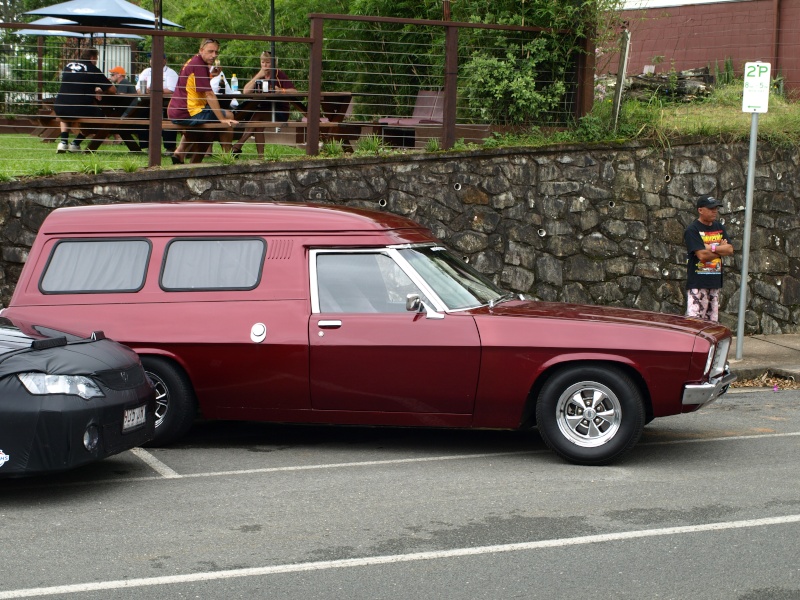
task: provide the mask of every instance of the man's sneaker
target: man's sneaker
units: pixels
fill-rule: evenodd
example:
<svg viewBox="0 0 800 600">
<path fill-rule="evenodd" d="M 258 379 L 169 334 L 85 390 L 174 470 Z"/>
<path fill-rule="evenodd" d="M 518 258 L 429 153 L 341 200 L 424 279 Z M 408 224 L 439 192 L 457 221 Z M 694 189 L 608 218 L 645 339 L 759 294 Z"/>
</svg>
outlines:
<svg viewBox="0 0 800 600">
<path fill-rule="evenodd" d="M 70 143 L 68 148 L 68 152 L 73 153 L 82 153 L 83 151 L 80 146 L 80 145 L 73 142 L 74 143 Z"/>
<path fill-rule="evenodd" d="M 57 154 L 61 154 L 67 152 L 68 147 L 66 142 L 60 140 L 57 146 Z"/>
</svg>

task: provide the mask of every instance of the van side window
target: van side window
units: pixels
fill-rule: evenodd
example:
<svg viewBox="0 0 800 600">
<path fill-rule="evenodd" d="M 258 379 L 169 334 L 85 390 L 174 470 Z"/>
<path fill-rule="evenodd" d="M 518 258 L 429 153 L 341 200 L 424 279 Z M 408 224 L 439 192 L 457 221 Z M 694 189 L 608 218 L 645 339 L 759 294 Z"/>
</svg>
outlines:
<svg viewBox="0 0 800 600">
<path fill-rule="evenodd" d="M 59 241 L 55 246 L 40 282 L 40 290 L 44 293 L 82 293 L 137 292 L 144 284 L 151 248 L 149 240 L 116 239 L 65 240 Z"/>
<path fill-rule="evenodd" d="M 408 293 L 414 293 L 424 297 L 421 291 L 390 257 L 382 253 L 319 253 L 316 258 L 316 265 L 319 305 L 320 312 L 345 313 L 400 313 L 406 311 L 405 304 Z"/>
<path fill-rule="evenodd" d="M 255 288 L 259 284 L 265 256 L 266 246 L 264 239 L 255 238 L 194 239 L 185 238 L 170 241 L 166 249 L 164 263 L 161 276 L 161 286 L 164 290 L 175 291 L 223 290 L 246 290 Z"/>
</svg>

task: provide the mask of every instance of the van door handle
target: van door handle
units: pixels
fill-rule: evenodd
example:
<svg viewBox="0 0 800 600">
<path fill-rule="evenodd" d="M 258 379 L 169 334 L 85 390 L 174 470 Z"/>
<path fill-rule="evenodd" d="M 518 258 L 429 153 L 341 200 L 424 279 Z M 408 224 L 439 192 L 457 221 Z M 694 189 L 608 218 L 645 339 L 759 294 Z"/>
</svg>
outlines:
<svg viewBox="0 0 800 600">
<path fill-rule="evenodd" d="M 339 328 L 342 324 L 342 320 L 321 320 L 317 323 L 319 327 L 325 329 Z"/>
</svg>

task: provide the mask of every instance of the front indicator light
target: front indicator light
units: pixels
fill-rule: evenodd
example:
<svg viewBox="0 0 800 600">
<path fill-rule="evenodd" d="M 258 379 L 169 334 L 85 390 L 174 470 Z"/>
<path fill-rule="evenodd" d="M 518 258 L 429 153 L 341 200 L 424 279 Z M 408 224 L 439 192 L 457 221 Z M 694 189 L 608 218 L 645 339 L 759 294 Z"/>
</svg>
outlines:
<svg viewBox="0 0 800 600">
<path fill-rule="evenodd" d="M 54 394 L 75 395 L 87 400 L 97 397 L 103 397 L 104 395 L 95 382 L 88 377 L 76 375 L 50 375 L 42 373 L 33 372 L 17 374 L 18 378 L 30 393 L 36 395 L 49 395 Z"/>
</svg>

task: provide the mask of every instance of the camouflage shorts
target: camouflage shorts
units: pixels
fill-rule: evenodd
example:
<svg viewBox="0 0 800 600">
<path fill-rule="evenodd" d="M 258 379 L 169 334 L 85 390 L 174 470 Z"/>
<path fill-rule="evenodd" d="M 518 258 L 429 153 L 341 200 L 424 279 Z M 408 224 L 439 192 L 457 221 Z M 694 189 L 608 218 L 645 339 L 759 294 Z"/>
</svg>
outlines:
<svg viewBox="0 0 800 600">
<path fill-rule="evenodd" d="M 716 322 L 718 322 L 720 291 L 719 289 L 704 289 L 691 289 L 687 290 L 687 303 L 686 316 Z"/>
</svg>

